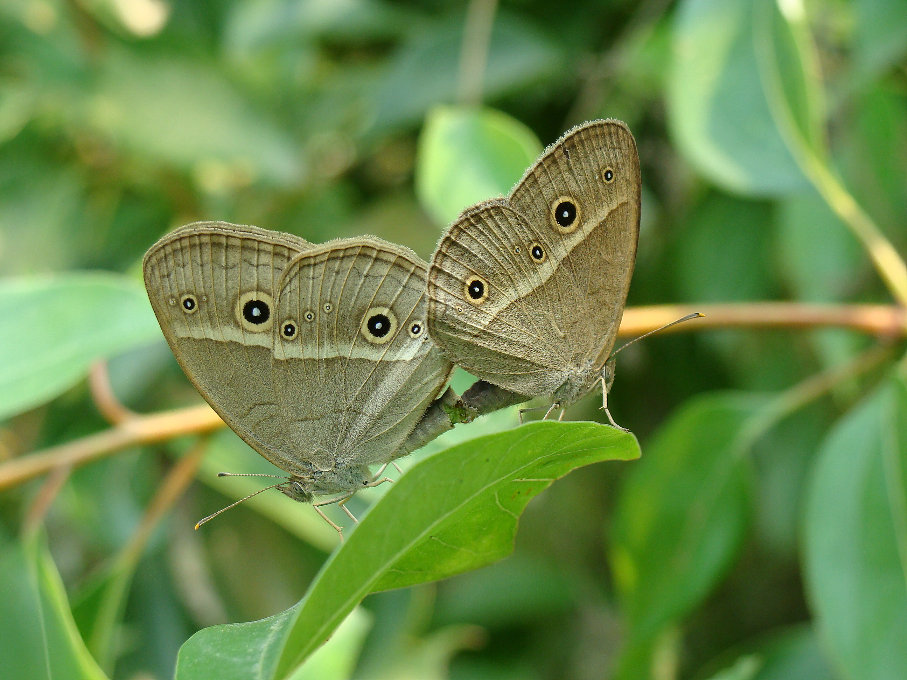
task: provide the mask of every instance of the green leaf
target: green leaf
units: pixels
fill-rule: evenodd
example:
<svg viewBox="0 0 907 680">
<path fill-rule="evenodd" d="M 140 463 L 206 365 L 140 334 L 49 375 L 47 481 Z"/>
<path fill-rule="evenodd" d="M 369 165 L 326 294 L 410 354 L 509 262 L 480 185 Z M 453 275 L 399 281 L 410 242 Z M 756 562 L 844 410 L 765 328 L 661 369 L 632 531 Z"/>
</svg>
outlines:
<svg viewBox="0 0 907 680">
<path fill-rule="evenodd" d="M 617 590 L 628 627 L 628 648 L 624 651 L 620 677 L 632 677 L 629 666 L 647 666 L 654 638 L 701 602 L 712 590 L 736 556 L 749 522 L 747 462 L 742 447 L 741 430 L 765 400 L 749 395 L 721 395 L 701 398 L 686 406 L 665 425 L 647 449 L 647 455 L 633 470 L 622 489 L 615 515 L 611 547 L 611 557 Z"/>
<path fill-rule="evenodd" d="M 712 191 L 691 213 L 685 222 L 676 246 L 678 286 L 682 298 L 704 302 L 735 300 L 743 301 L 764 299 L 774 292 L 772 287 L 773 273 L 769 255 L 772 215 L 770 203 L 745 200 Z M 715 257 L 715 243 L 721 243 L 721 257 Z"/>
<path fill-rule="evenodd" d="M 415 180 L 417 193 L 423 205 L 439 224 L 449 224 L 464 209 L 482 200 L 507 194 L 529 166 L 540 155 L 542 148 L 534 133 L 521 123 L 505 114 L 494 110 L 439 107 L 429 113 L 420 138 Z"/>
<path fill-rule="evenodd" d="M 634 436 L 597 423 L 536 422 L 508 431 L 482 437 L 452 448 L 415 466 L 374 505 L 342 546 L 325 565 L 304 599 L 292 609 L 259 622 L 213 627 L 199 632 L 183 645 L 178 659 L 177 678 L 184 680 L 199 678 L 287 678 L 333 631 L 342 620 L 369 592 L 413 585 L 439 579 L 489 564 L 511 553 L 519 516 L 530 499 L 575 468 L 605 460 L 629 460 L 640 455 Z"/>
<path fill-rule="evenodd" d="M 140 56 L 114 50 L 101 69 L 97 90 L 81 112 L 84 123 L 113 141 L 115 145 L 144 159 L 152 159 L 192 172 L 203 186 L 213 191 L 222 191 L 257 180 L 281 186 L 295 185 L 302 178 L 303 166 L 294 139 L 248 101 L 215 69 L 185 58 L 169 58 L 146 54 Z"/>
<path fill-rule="evenodd" d="M 773 631 L 746 642 L 722 656 L 723 658 L 709 664 L 711 668 L 724 667 L 723 672 L 707 675 L 712 680 L 738 679 L 757 680 L 828 680 L 837 676 L 832 670 L 815 633 L 810 625 L 804 624 Z M 697 673 L 696 677 L 707 677 Z"/>
<path fill-rule="evenodd" d="M 907 677 L 907 509 L 907 386 L 901 375 L 890 378 L 831 431 L 820 452 L 806 500 L 804 526 L 805 578 L 809 600 L 828 650 L 848 677 L 863 680 L 892 680 Z"/>
<path fill-rule="evenodd" d="M 370 134 L 387 134 L 387 130 L 419 121 L 435 106 L 456 101 L 460 85 L 464 22 L 459 18 L 442 17 L 411 32 L 411 39 L 402 45 L 386 66 L 386 77 L 374 80 L 373 101 L 370 105 L 373 118 Z M 525 20 L 505 12 L 499 12 L 492 26 L 486 63 L 481 74 L 483 99 L 489 100 L 549 78 L 556 78 L 559 84 L 563 81 L 564 54 L 547 36 Z"/>
<path fill-rule="evenodd" d="M 669 75 L 667 99 L 670 129 L 675 142 L 686 159 L 712 182 L 730 191 L 759 196 L 787 195 L 802 190 L 808 183 L 790 152 L 766 96 L 756 48 L 773 36 L 757 35 L 756 0 L 728 0 L 720 3 L 707 0 L 684 0 L 678 7 L 674 27 L 674 61 Z M 808 102 L 814 94 L 801 91 L 797 98 Z M 794 67 L 786 60 L 782 66 L 792 71 Z M 765 49 L 775 49 L 770 39 Z"/>
<path fill-rule="evenodd" d="M 87 651 L 73 621 L 61 579 L 42 539 L 36 534 L 20 542 L 8 543 L 0 549 L 0 578 L 4 591 L 0 604 L 0 663 L 4 677 L 21 679 L 80 680 L 102 679 L 106 677 Z"/>
<path fill-rule="evenodd" d="M 83 378 L 92 362 L 152 341 L 160 336 L 160 331 L 143 288 L 131 279 L 113 274 L 84 272 L 45 277 L 8 279 L 0 284 L 0 419 L 28 409 L 56 396 Z"/>
</svg>

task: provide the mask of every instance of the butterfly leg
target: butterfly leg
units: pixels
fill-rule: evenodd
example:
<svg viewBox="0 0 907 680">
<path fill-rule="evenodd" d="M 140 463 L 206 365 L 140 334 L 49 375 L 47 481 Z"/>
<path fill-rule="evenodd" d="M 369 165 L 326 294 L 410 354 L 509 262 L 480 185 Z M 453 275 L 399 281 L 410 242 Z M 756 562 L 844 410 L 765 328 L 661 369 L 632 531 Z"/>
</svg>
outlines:
<svg viewBox="0 0 907 680">
<path fill-rule="evenodd" d="M 342 532 L 342 528 L 327 517 L 327 515 L 323 512 L 319 506 L 328 504 L 335 501 L 324 501 L 326 502 L 314 503 L 312 505 L 316 512 L 320 515 L 322 519 L 326 522 L 337 532 L 339 536 L 341 541 L 343 541 L 344 537 Z"/>
<path fill-rule="evenodd" d="M 561 406 L 559 402 L 554 402 L 549 408 L 546 412 L 542 420 L 546 420 L 549 416 L 554 410 L 560 408 Z M 561 411 L 561 417 L 563 416 L 564 408 Z"/>
<path fill-rule="evenodd" d="M 345 498 L 337 502 L 338 505 L 347 515 L 353 522 L 358 524 L 358 520 L 353 514 L 346 506 L 347 501 L 351 499 L 353 494 L 351 494 Z"/>
<path fill-rule="evenodd" d="M 611 426 L 617 429 L 626 432 L 630 431 L 615 422 L 607 406 L 607 400 L 608 388 L 613 380 L 613 372 L 610 378 L 606 375 L 608 372 L 608 366 L 607 363 L 602 373 L 601 379 L 602 385 L 602 403 L 601 410 L 604 410 Z"/>
</svg>

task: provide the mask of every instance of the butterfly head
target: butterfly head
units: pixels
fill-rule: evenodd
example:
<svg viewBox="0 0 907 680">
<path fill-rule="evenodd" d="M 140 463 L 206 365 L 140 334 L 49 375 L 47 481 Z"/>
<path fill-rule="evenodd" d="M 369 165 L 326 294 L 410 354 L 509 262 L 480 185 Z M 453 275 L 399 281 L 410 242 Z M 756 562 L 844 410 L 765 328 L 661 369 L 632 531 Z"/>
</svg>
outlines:
<svg viewBox="0 0 907 680">
<path fill-rule="evenodd" d="M 299 478 L 291 478 L 290 480 L 277 486 L 277 489 L 287 496 L 296 501 L 304 503 L 310 503 L 314 500 L 314 495 L 308 487 L 310 483 L 306 480 Z"/>
</svg>

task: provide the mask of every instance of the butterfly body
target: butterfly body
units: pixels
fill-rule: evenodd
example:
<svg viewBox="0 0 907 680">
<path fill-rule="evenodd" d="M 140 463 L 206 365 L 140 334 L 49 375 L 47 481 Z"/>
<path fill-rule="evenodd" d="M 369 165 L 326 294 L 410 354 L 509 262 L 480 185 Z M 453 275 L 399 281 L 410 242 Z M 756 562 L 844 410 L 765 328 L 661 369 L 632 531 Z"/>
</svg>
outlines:
<svg viewBox="0 0 907 680">
<path fill-rule="evenodd" d="M 639 163 L 633 136 L 622 122 L 608 120 L 589 123 L 572 130 L 546 150 L 507 197 L 487 201 L 465 211 L 442 238 L 430 265 L 428 319 L 431 336 L 453 362 L 480 378 L 527 397 L 546 395 L 564 407 L 601 384 L 621 319 L 633 269 L 638 237 L 640 204 Z"/>
</svg>

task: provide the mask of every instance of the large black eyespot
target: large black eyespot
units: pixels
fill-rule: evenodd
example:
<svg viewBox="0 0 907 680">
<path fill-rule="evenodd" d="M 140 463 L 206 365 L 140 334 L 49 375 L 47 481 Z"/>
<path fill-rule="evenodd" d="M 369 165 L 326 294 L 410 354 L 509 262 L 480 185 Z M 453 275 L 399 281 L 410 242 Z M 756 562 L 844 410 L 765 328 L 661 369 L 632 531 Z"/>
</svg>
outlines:
<svg viewBox="0 0 907 680">
<path fill-rule="evenodd" d="M 385 314 L 375 314 L 370 316 L 367 322 L 367 327 L 372 336 L 379 338 L 383 338 L 390 331 L 391 325 L 390 319 Z"/>
<path fill-rule="evenodd" d="M 191 294 L 186 294 L 181 297 L 180 304 L 183 311 L 188 314 L 194 314 L 198 309 L 198 302 L 195 296 Z"/>
<path fill-rule="evenodd" d="M 562 201 L 556 206 L 555 213 L 555 219 L 560 226 L 564 228 L 568 227 L 575 221 L 577 212 L 575 206 L 572 202 L 566 201 Z"/>
<path fill-rule="evenodd" d="M 488 298 L 488 286 L 486 281 L 477 275 L 472 275 L 467 280 L 464 288 L 467 300 L 476 305 L 482 304 Z"/>
<path fill-rule="evenodd" d="M 602 177 L 605 183 L 610 183 L 614 181 L 615 175 L 614 170 L 610 167 L 606 167 L 602 172 Z"/>
<path fill-rule="evenodd" d="M 545 251 L 539 243 L 535 242 L 530 245 L 530 255 L 536 263 L 541 263 L 545 261 L 547 256 Z"/>
<path fill-rule="evenodd" d="M 295 338 L 298 330 L 295 322 L 291 320 L 285 320 L 281 328 L 281 334 L 283 338 L 287 340 L 291 340 Z"/>
<path fill-rule="evenodd" d="M 270 317 L 270 308 L 266 303 L 260 300 L 248 300 L 243 307 L 243 316 L 246 321 L 252 324 L 259 325 L 267 322 Z"/>
<path fill-rule="evenodd" d="M 237 320 L 245 331 L 252 332 L 264 332 L 270 330 L 273 322 L 271 310 L 273 301 L 270 295 L 261 291 L 250 291 L 240 296 L 236 304 L 235 313 Z"/>
<path fill-rule="evenodd" d="M 552 203 L 551 212 L 551 218 L 556 229 L 562 233 L 569 233 L 575 230 L 580 224 L 580 209 L 577 203 L 569 196 L 560 196 Z"/>
<path fill-rule="evenodd" d="M 393 337 L 397 327 L 397 320 L 395 315 L 389 308 L 383 307 L 373 307 L 368 310 L 364 316 L 361 325 L 361 331 L 366 339 L 371 342 L 377 344 L 382 344 L 387 342 Z"/>
</svg>

